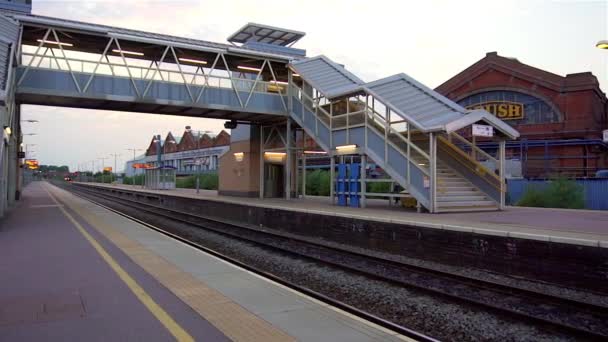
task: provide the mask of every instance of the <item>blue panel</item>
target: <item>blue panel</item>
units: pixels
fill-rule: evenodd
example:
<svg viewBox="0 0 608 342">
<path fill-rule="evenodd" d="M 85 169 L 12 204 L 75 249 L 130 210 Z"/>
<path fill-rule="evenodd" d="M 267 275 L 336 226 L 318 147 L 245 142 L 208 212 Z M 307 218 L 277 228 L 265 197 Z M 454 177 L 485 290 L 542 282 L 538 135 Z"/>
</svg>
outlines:
<svg viewBox="0 0 608 342">
<path fill-rule="evenodd" d="M 575 181 L 583 188 L 585 200 L 585 208 L 595 210 L 608 210 L 608 179 L 581 179 Z M 539 190 L 546 189 L 549 185 L 550 181 L 542 180 L 510 179 L 509 178 L 507 186 L 507 204 L 512 205 L 516 205 L 518 201 L 522 198 L 528 189 L 535 188 Z"/>
<path fill-rule="evenodd" d="M 273 94 L 253 93 L 251 97 L 247 106 L 248 109 L 258 110 L 262 111 L 267 110 L 271 110 L 277 112 L 286 112 L 287 98 L 284 97 L 285 105 L 281 99 L 281 95 L 277 94 Z M 247 98 L 246 96 L 242 99 L 244 104 Z"/>
<path fill-rule="evenodd" d="M 385 146 L 384 139 L 385 138 L 380 136 L 370 129 L 368 127 L 368 148 L 372 151 L 377 155 L 382 158 L 384 157 L 384 148 Z M 382 162 L 380 161 L 375 161 L 378 162 Z"/>
<path fill-rule="evenodd" d="M 388 147 L 388 164 L 404 178 L 407 179 L 407 158 L 402 155 L 402 154 L 389 144 Z"/>
<path fill-rule="evenodd" d="M 57 72 L 50 70 L 34 70 L 30 69 L 20 86 L 23 87 L 55 89 L 56 90 L 70 92 L 77 92 L 77 89 L 70 74 L 66 72 Z M 20 68 L 18 72 L 19 77 L 23 73 L 23 69 Z M 44 84 L 44 88 L 40 86 Z"/>
<path fill-rule="evenodd" d="M 132 81 L 128 78 L 105 75 L 94 75 L 86 94 L 97 97 L 106 96 L 139 97 L 133 85 L 134 82 L 141 96 L 150 81 L 138 80 Z M 30 69 L 21 86 L 26 88 L 41 89 L 58 92 L 77 93 L 78 91 L 70 73 L 65 71 L 42 69 Z M 193 103 L 188 90 L 184 84 L 153 81 L 145 97 L 146 101 L 155 100 Z M 241 104 L 238 99 L 234 90 L 230 88 L 206 88 L 197 105 L 221 106 L 237 108 L 241 108 Z M 281 113 L 287 112 L 279 94 L 273 94 L 253 93 L 247 108 L 258 112 Z M 90 78 L 90 74 L 74 73 L 82 90 Z M 190 90 L 195 100 L 202 88 L 198 86 L 189 86 Z M 247 99 L 248 93 L 239 92 L 243 105 Z M 20 76 L 23 71 L 23 66 L 19 71 Z"/>
<path fill-rule="evenodd" d="M 294 97 L 292 97 L 292 105 L 293 115 L 294 113 L 297 117 L 302 118 L 302 104 Z"/>
<path fill-rule="evenodd" d="M 350 132 L 350 143 L 355 144 L 360 147 L 366 146 L 365 145 L 365 128 L 363 127 L 357 127 L 359 128 L 351 129 Z"/>
<path fill-rule="evenodd" d="M 339 163 L 341 164 L 338 164 L 338 175 L 337 188 L 336 190 L 338 194 L 338 205 L 342 206 L 346 206 L 347 204 L 347 198 L 345 193 L 346 191 L 346 184 L 345 180 L 347 176 L 347 165 L 343 163 Z"/>
<path fill-rule="evenodd" d="M 410 179 L 410 183 L 411 181 L 410 187 L 423 197 L 427 204 L 430 202 L 430 189 L 424 187 L 424 179 L 426 175 L 412 162 L 410 162 L 410 173 L 411 171 Z"/>
<path fill-rule="evenodd" d="M 333 147 L 347 144 L 346 134 L 346 130 L 340 130 L 338 131 L 334 131 L 333 134 Z"/>
<path fill-rule="evenodd" d="M 351 163 L 350 166 L 350 175 L 349 180 L 350 178 L 349 189 L 350 193 L 351 193 L 349 197 L 350 201 L 350 207 L 360 207 L 360 185 L 361 185 L 359 181 L 360 177 L 360 173 L 361 163 Z"/>
<path fill-rule="evenodd" d="M 319 135 L 318 138 L 327 146 L 331 145 L 330 144 L 330 137 L 329 128 L 328 128 L 320 122 L 320 120 L 319 119 L 318 128 Z M 314 128 L 313 126 L 313 130 L 314 132 Z"/>
</svg>

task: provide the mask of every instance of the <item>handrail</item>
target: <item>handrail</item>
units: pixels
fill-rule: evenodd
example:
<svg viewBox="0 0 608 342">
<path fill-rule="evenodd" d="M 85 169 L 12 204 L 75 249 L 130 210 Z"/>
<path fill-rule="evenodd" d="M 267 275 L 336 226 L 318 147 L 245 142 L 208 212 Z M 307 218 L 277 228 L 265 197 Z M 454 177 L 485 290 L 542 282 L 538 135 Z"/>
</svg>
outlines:
<svg viewBox="0 0 608 342">
<path fill-rule="evenodd" d="M 472 171 L 478 174 L 488 175 L 490 177 L 498 183 L 498 185 L 488 181 L 488 183 L 494 187 L 501 192 L 506 192 L 506 186 L 502 187 L 501 186 L 502 181 L 499 176 L 489 170 L 483 165 L 474 159 L 455 145 L 451 143 L 445 138 L 441 136 L 437 136 L 437 139 L 443 143 L 443 145 L 439 145 L 448 147 L 455 152 L 464 159 L 456 158 L 461 164 L 468 168 Z M 463 162 L 463 160 L 468 161 L 474 165 L 475 165 L 476 169 L 471 168 L 470 166 Z M 479 172 L 479 168 L 483 170 L 483 172 Z M 483 176 L 482 179 L 486 179 Z"/>
<path fill-rule="evenodd" d="M 407 155 L 397 146 L 391 141 L 390 140 L 386 142 L 398 151 L 397 152 L 407 159 Z M 408 162 L 412 163 L 416 167 L 422 171 L 425 175 L 429 176 L 430 172 L 424 168 L 423 168 L 417 163 L 413 161 L 408 159 Z M 368 126 L 368 128 L 372 130 L 375 133 L 381 136 L 383 135 L 373 126 Z"/>
<path fill-rule="evenodd" d="M 191 76 L 192 80 L 186 83 L 195 86 L 217 88 L 235 88 L 240 91 L 250 90 L 253 88 L 255 93 L 276 94 L 278 92 L 267 90 L 270 88 L 279 88 L 279 95 L 285 92 L 280 90 L 283 86 L 274 82 L 258 80 L 256 85 L 257 80 L 241 78 L 233 78 L 226 76 L 217 76 L 192 72 L 167 69 L 124 64 L 101 61 L 93 61 L 75 58 L 69 58 L 58 56 L 52 56 L 22 52 L 22 56 L 29 56 L 33 58 L 40 58 L 40 62 L 37 67 L 33 65 L 29 68 L 36 69 L 41 69 L 67 71 L 62 68 L 59 63 L 55 63 L 57 67 L 53 66 L 49 67 L 40 66 L 41 62 L 47 58 L 50 62 L 54 59 L 64 60 L 65 63 L 74 62 L 82 63 L 83 67 L 78 70 L 72 70 L 75 72 L 91 75 L 93 72 L 84 71 L 84 64 L 100 65 L 107 66 L 113 70 L 109 72 L 104 72 L 98 68 L 94 75 L 103 75 L 129 79 L 140 79 L 146 81 L 157 81 L 173 83 L 185 84 L 183 79 L 175 80 L 171 80 L 171 75 L 180 76 Z M 133 73 L 132 76 L 124 75 L 116 75 L 116 68 L 135 69 L 141 71 L 138 73 Z M 239 83 L 249 83 L 249 86 L 240 86 Z M 157 71 L 156 76 L 148 71 Z M 227 85 L 223 85 L 222 81 L 226 81 Z M 251 84 L 256 84 L 254 89 Z"/>
<path fill-rule="evenodd" d="M 498 160 L 480 148 L 478 146 L 474 145 L 466 139 L 457 133 L 453 132 L 449 134 L 455 137 L 462 142 L 466 144 L 476 151 L 476 153 L 479 153 L 495 163 L 499 162 L 498 161 Z"/>
<path fill-rule="evenodd" d="M 430 157 L 428 153 L 427 153 L 410 140 L 403 136 L 403 134 L 395 129 L 389 125 L 388 124 L 389 129 L 389 133 L 392 133 L 399 137 L 402 141 L 408 145 L 409 145 L 414 148 L 414 150 L 423 156 L 427 161 L 430 160 Z M 375 111 L 369 111 L 375 115 L 377 115 L 379 120 L 382 120 L 382 122 L 386 123 L 386 121 L 380 114 Z"/>
</svg>

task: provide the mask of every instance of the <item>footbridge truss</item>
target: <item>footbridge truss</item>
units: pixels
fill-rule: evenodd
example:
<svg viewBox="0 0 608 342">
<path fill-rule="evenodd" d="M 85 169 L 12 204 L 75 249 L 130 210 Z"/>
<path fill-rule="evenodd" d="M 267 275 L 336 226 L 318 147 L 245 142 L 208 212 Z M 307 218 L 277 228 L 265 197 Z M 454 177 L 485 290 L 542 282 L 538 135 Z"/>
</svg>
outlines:
<svg viewBox="0 0 608 342">
<path fill-rule="evenodd" d="M 155 113 L 224 119 L 260 125 L 263 137 L 265 127 L 280 124 L 287 128 L 282 134 L 288 165 L 299 151 L 292 145 L 293 126 L 304 131 L 331 157 L 332 164 L 336 157 L 347 154 L 360 156 L 363 163 L 374 162 L 430 212 L 469 210 L 494 210 L 503 207 L 505 194 L 504 167 L 505 140 L 518 138 L 518 132 L 484 110 L 468 111 L 403 73 L 367 83 L 325 56 L 307 58 L 304 51 L 291 47 L 304 33 L 257 24 L 248 24 L 229 38 L 230 45 L 27 14 L 0 11 L 0 65 L 6 73 L 0 73 L 0 102 L 12 117 L 18 116 L 18 104 L 33 104 Z M 492 155 L 478 148 L 470 133 L 470 126 L 477 123 L 493 126 L 500 148 Z M 291 175 L 287 167 L 285 196 L 290 197 Z M 262 136 L 260 151 L 264 150 Z"/>
</svg>

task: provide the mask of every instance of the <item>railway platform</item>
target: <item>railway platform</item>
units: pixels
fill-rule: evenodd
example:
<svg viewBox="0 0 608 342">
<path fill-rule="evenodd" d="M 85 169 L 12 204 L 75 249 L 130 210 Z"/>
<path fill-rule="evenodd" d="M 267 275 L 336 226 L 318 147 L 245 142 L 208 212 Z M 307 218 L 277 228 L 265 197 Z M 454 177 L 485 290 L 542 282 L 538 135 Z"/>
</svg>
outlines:
<svg viewBox="0 0 608 342">
<path fill-rule="evenodd" d="M 299 293 L 221 260 L 44 182 L 32 182 L 24 189 L 23 199 L 0 224 L 0 340 L 36 340 L 57 341 L 62 340 L 163 341 L 175 339 L 182 341 L 196 340 L 213 341 L 395 341 L 407 338 Z"/>
<path fill-rule="evenodd" d="M 83 183 L 82 184 L 131 191 L 189 198 L 296 212 L 342 217 L 419 227 L 495 236 L 553 242 L 587 246 L 608 248 L 608 212 L 604 211 L 562 209 L 510 207 L 503 211 L 455 213 L 445 213 L 438 215 L 431 215 L 388 205 L 386 200 L 368 200 L 367 208 L 355 208 L 332 205 L 331 200 L 327 197 L 308 196 L 303 199 L 293 199 L 288 201 L 278 198 L 243 198 L 218 195 L 217 191 L 209 190 L 200 190 L 198 194 L 194 189 L 151 190 L 136 186 L 119 184 Z"/>
</svg>

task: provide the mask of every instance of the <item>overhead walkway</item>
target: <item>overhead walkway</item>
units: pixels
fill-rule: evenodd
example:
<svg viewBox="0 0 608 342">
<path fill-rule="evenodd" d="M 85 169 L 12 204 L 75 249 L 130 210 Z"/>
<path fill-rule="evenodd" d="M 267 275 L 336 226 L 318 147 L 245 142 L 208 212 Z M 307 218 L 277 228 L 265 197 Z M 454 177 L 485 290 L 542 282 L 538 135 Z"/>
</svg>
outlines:
<svg viewBox="0 0 608 342">
<path fill-rule="evenodd" d="M 473 210 L 495 210 L 503 207 L 506 189 L 504 181 L 504 140 L 518 138 L 518 132 L 500 120 L 483 110 L 469 111 L 404 74 L 400 74 L 368 83 L 364 82 L 341 66 L 324 56 L 292 62 L 290 67 L 295 75 L 290 81 L 291 117 L 333 157 L 341 153 L 335 148 L 353 145 L 347 153 L 363 155 L 369 157 L 431 212 L 439 212 Z M 491 156 L 458 133 L 476 123 L 481 123 L 493 126 L 501 142 L 498 156 Z"/>
<path fill-rule="evenodd" d="M 517 131 L 484 110 L 469 111 L 404 74 L 400 74 L 367 83 L 325 56 L 307 58 L 305 50 L 291 48 L 305 33 L 258 24 L 247 24 L 228 39 L 231 45 L 15 12 L 0 12 L 0 66 L 7 68 L 4 74 L 0 68 L 0 98 L 10 120 L 18 115 L 19 104 L 31 104 L 114 110 L 214 118 L 261 126 L 261 138 L 267 126 L 280 137 L 283 146 L 265 146 L 274 144 L 274 139 L 261 139 L 259 152 L 263 161 L 267 152 L 281 151 L 285 157 L 284 193 L 288 199 L 291 195 L 293 159 L 295 137 L 289 120 L 294 121 L 333 158 L 347 154 L 361 156 L 363 164 L 373 161 L 431 212 L 474 210 L 495 210 L 503 207 L 506 190 L 504 180 L 504 141 L 518 137 Z M 499 149 L 492 155 L 478 148 L 470 133 L 471 125 L 481 123 L 495 127 L 494 140 L 500 140 Z M 260 194 L 264 197 L 264 161 L 260 163 Z"/>
</svg>

